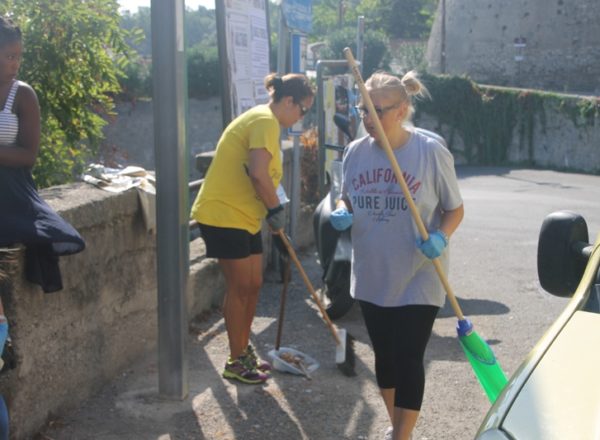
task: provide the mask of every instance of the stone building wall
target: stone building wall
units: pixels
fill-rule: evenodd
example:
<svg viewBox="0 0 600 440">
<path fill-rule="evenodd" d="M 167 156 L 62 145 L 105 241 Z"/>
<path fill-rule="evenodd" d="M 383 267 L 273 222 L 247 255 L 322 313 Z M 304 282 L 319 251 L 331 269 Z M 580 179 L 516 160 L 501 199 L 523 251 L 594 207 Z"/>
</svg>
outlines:
<svg viewBox="0 0 600 440">
<path fill-rule="evenodd" d="M 441 49 L 445 40 L 445 73 L 460 75 L 466 74 L 477 82 L 486 84 L 507 85 L 589 94 L 600 94 L 600 8 L 596 0 L 493 0 L 483 1 L 445 0 L 445 14 L 441 12 L 444 1 L 439 2 L 434 24 L 427 48 L 427 61 L 431 73 L 443 73 Z M 515 45 L 516 39 L 524 39 L 525 47 L 518 49 Z M 442 19 L 445 15 L 445 33 L 442 33 Z M 515 60 L 518 55 L 523 57 L 522 61 Z"/>
</svg>

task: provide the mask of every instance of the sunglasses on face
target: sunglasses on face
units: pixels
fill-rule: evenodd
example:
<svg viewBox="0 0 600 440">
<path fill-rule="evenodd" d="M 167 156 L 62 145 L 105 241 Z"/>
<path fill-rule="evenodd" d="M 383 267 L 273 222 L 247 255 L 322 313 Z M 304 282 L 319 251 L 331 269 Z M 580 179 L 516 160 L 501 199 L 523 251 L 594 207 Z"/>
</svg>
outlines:
<svg viewBox="0 0 600 440">
<path fill-rule="evenodd" d="M 304 116 L 308 113 L 309 109 L 300 103 L 297 103 L 297 104 L 299 107 L 301 116 L 303 117 Z"/>
<path fill-rule="evenodd" d="M 381 118 L 386 112 L 399 106 L 399 104 L 396 104 L 388 106 L 379 108 L 380 107 L 375 107 L 375 111 L 378 117 Z M 363 106 L 357 106 L 355 107 L 358 112 L 360 117 L 363 118 L 369 116 L 369 111 L 367 107 Z"/>
</svg>

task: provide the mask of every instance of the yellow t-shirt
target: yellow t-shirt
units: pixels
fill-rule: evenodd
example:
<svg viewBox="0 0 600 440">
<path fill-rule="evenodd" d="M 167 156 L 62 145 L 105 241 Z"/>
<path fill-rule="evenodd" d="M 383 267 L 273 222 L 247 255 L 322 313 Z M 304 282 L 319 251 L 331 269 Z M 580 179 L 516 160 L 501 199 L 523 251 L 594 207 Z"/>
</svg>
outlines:
<svg viewBox="0 0 600 440">
<path fill-rule="evenodd" d="M 219 140 L 214 157 L 206 175 L 205 180 L 192 207 L 191 215 L 197 222 L 213 226 L 242 229 L 254 234 L 260 230 L 262 221 L 267 211 L 255 190 L 248 175 L 249 153 L 251 149 L 267 148 L 272 157 L 268 168 L 275 188 L 279 185 L 282 175 L 282 162 L 280 148 L 280 124 L 267 105 L 258 105 L 246 111 L 230 123 Z"/>
</svg>

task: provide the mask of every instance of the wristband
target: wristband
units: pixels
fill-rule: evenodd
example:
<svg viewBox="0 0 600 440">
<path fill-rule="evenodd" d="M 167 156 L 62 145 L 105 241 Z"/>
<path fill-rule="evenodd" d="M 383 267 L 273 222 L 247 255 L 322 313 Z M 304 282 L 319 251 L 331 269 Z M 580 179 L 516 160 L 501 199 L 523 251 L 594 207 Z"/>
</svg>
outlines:
<svg viewBox="0 0 600 440">
<path fill-rule="evenodd" d="M 284 208 L 280 203 L 279 205 L 273 208 L 267 208 L 267 215 L 266 217 L 267 219 L 271 217 L 279 212 L 284 210 Z"/>
</svg>

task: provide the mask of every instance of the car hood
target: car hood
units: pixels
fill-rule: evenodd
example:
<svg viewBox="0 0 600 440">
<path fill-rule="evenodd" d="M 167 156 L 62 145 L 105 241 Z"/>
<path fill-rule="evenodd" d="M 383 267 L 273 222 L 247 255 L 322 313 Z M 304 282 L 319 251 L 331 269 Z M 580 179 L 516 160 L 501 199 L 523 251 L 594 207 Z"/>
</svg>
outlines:
<svg viewBox="0 0 600 440">
<path fill-rule="evenodd" d="M 600 314 L 583 311 L 591 295 L 600 295 L 593 286 L 600 263 L 600 234 L 595 243 L 583 276 L 576 291 L 565 309 L 536 345 L 515 373 L 486 416 L 476 436 L 477 440 L 509 438 L 516 440 L 527 439 L 600 439 L 600 375 L 598 371 L 600 363 Z"/>
<path fill-rule="evenodd" d="M 600 314 L 577 311 L 568 322 L 525 383 L 507 414 L 501 428 L 515 439 L 600 439 L 600 375 L 597 370 L 600 364 Z"/>
</svg>

